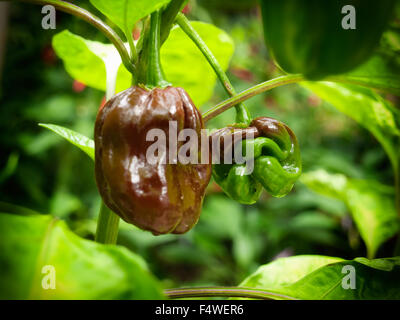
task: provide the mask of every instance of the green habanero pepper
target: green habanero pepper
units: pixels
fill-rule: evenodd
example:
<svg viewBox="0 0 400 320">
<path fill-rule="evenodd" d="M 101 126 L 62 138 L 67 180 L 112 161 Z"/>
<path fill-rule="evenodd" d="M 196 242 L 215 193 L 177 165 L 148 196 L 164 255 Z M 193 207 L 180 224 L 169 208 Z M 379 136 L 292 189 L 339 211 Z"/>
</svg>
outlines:
<svg viewBox="0 0 400 320">
<path fill-rule="evenodd" d="M 219 130 L 211 134 L 210 139 L 211 149 L 218 143 L 220 147 L 220 156 L 221 164 L 213 164 L 213 177 L 227 195 L 233 199 L 243 204 L 252 204 L 256 202 L 260 196 L 263 187 L 273 196 L 278 197 L 282 197 L 291 191 L 294 183 L 301 174 L 301 161 L 300 152 L 297 139 L 292 130 L 283 123 L 274 119 L 265 117 L 261 117 L 253 120 L 248 128 L 243 128 L 227 127 Z M 239 143 L 243 144 L 238 148 L 242 153 L 242 159 L 248 161 L 251 156 L 254 164 L 252 173 L 247 174 L 246 163 L 224 163 L 224 158 L 226 153 L 234 153 L 235 146 Z M 252 134 L 253 139 L 246 139 L 246 134 Z M 254 150 L 250 154 L 246 155 L 246 150 Z"/>
<path fill-rule="evenodd" d="M 260 0 L 266 45 L 279 67 L 288 73 L 302 74 L 309 79 L 319 79 L 325 76 L 343 73 L 351 70 L 363 63 L 372 55 L 393 12 L 395 0 Z M 348 28 L 349 21 L 353 22 L 354 29 Z M 341 26 L 343 18 L 346 27 Z M 351 13 L 353 9 L 354 15 L 346 16 Z"/>
</svg>

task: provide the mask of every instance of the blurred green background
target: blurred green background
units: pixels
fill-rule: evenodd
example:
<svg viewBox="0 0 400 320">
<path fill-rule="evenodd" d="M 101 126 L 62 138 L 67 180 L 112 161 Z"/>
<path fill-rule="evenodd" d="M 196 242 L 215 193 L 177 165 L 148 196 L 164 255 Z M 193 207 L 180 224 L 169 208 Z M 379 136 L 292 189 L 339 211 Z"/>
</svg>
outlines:
<svg viewBox="0 0 400 320">
<path fill-rule="evenodd" d="M 39 122 L 58 124 L 92 137 L 96 113 L 104 98 L 104 93 L 87 87 L 73 80 L 67 73 L 51 47 L 52 36 L 66 28 L 75 33 L 96 41 L 105 41 L 104 37 L 90 26 L 66 14 L 57 14 L 57 30 L 44 30 L 40 28 L 42 16 L 39 6 L 12 3 L 8 5 L 8 28 L 0 30 L 6 37 L 0 92 L 0 198 L 2 210 L 11 204 L 25 207 L 43 214 L 50 214 L 65 220 L 73 231 L 83 237 L 93 240 L 100 201 L 94 178 L 94 166 L 85 154 L 52 133 L 38 126 Z M 201 217 L 197 226 L 183 236 L 167 235 L 157 237 L 121 222 L 118 243 L 143 256 L 156 276 L 171 286 L 206 285 L 236 285 L 259 266 L 279 257 L 302 254 L 318 254 L 348 258 L 365 255 L 366 249 L 343 202 L 317 195 L 299 182 L 288 196 L 278 199 L 270 197 L 265 193 L 256 205 L 248 206 L 241 205 L 227 198 L 212 181 L 208 189 Z M 304 172 L 320 168 L 336 173 L 342 173 L 352 178 L 374 179 L 388 185 L 393 184 L 393 175 L 389 161 L 382 148 L 369 132 L 299 85 L 289 85 L 271 91 L 248 100 L 247 105 L 254 116 L 271 116 L 289 124 L 300 141 Z M 228 73 L 238 92 L 255 84 L 278 76 L 280 72 L 269 58 L 263 39 L 261 23 L 255 1 L 191 1 L 186 11 L 190 19 L 210 22 L 229 33 L 235 42 L 235 51 Z M 209 122 L 209 128 L 219 128 L 233 122 L 235 111 L 231 110 Z M 206 105 L 197 106 L 203 111 L 226 98 L 223 88 L 217 83 L 214 96 Z M 391 256 L 395 240 L 391 239 L 378 250 L 378 257 Z M 400 105 L 398 98 L 388 96 L 398 109 Z M 85 1 L 79 1 L 79 5 L 88 7 Z"/>
</svg>

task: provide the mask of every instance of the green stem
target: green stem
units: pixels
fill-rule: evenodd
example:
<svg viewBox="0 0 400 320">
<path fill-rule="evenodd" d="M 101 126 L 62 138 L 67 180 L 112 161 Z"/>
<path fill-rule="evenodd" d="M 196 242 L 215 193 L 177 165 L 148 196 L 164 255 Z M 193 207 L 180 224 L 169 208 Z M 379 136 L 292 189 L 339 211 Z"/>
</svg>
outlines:
<svg viewBox="0 0 400 320">
<path fill-rule="evenodd" d="M 162 45 L 168 37 L 170 30 L 173 25 L 174 22 L 177 15 L 183 8 L 185 4 L 186 0 L 172 0 L 163 12 L 161 20 L 161 29 L 160 40 Z"/>
<path fill-rule="evenodd" d="M 116 244 L 118 235 L 119 227 L 119 223 L 120 219 L 119 216 L 109 209 L 102 200 L 98 218 L 95 239 L 95 241 L 100 243 L 107 244 Z M 116 83 L 118 68 L 112 65 L 106 65 L 106 101 L 110 100 L 115 93 Z"/>
<path fill-rule="evenodd" d="M 143 46 L 139 60 L 138 71 L 138 83 L 150 88 L 159 87 L 165 87 L 171 85 L 165 79 L 160 60 L 160 35 L 161 13 L 159 10 L 152 13 L 150 19 L 150 24 L 149 28 L 144 35 Z"/>
<path fill-rule="evenodd" d="M 164 291 L 164 292 L 168 298 L 173 299 L 203 297 L 234 297 L 247 298 L 267 300 L 275 299 L 286 300 L 298 300 L 292 297 L 280 294 L 257 289 L 250 288 L 230 287 L 201 287 L 199 288 L 188 288 L 168 289 Z"/>
<path fill-rule="evenodd" d="M 398 216 L 400 219 L 400 168 L 400 150 L 398 153 L 397 161 L 397 165 L 394 169 L 395 179 L 395 200 Z M 393 254 L 395 256 L 399 256 L 400 254 L 400 229 L 397 235 L 397 238 Z M 400 145 L 400 137 L 398 140 L 398 145 Z"/>
<path fill-rule="evenodd" d="M 134 64 L 136 64 L 137 60 L 137 53 L 136 48 L 133 37 L 132 31 L 128 31 L 130 30 L 128 28 L 125 33 L 127 38 L 130 49 L 131 62 Z"/>
<path fill-rule="evenodd" d="M 129 28 L 127 26 L 125 30 L 125 35 L 126 37 L 130 48 L 130 52 L 131 62 L 135 65 L 137 61 L 137 54 L 136 47 L 134 41 L 132 31 L 134 30 L 129 30 Z M 128 19 L 128 8 L 127 4 L 128 2 L 126 1 L 124 6 L 124 10 L 125 20 L 126 22 Z"/>
<path fill-rule="evenodd" d="M 113 29 L 102 21 L 102 20 L 94 15 L 88 11 L 73 4 L 64 1 L 54 0 L 11 0 L 14 1 L 26 2 L 41 5 L 47 5 L 45 4 L 53 5 L 57 9 L 64 12 L 71 14 L 87 22 L 98 29 L 100 31 L 113 43 L 120 55 L 124 65 L 130 73 L 135 73 L 135 67 L 132 63 L 128 52 L 123 42 Z M 8 1 L 6 0 L 0 0 L 1 1 Z"/>
<path fill-rule="evenodd" d="M 181 13 L 177 14 L 176 21 L 181 28 L 190 38 L 196 45 L 202 53 L 209 63 L 213 69 L 228 95 L 232 97 L 236 94 L 236 92 L 226 74 L 211 51 L 208 47 L 204 41 L 197 32 L 191 25 L 188 19 Z M 237 117 L 236 121 L 240 123 L 250 123 L 251 119 L 250 113 L 244 104 L 240 103 L 236 104 Z"/>
<path fill-rule="evenodd" d="M 305 80 L 301 75 L 286 75 L 270 80 L 266 81 L 243 91 L 220 103 L 211 109 L 203 113 L 203 117 L 205 122 L 206 122 L 225 111 L 241 102 L 242 102 L 259 94 L 280 86 L 288 84 L 296 83 Z"/>
<path fill-rule="evenodd" d="M 398 149 L 397 153 L 396 162 L 393 166 L 393 171 L 395 175 L 395 198 L 396 208 L 400 219 L 400 138 L 397 138 L 397 143 Z M 400 232 L 399 234 L 399 239 L 400 237 Z"/>
<path fill-rule="evenodd" d="M 95 241 L 100 243 L 107 244 L 116 244 L 118 235 L 120 217 L 113 212 L 102 202 L 101 205 L 96 232 Z"/>
</svg>

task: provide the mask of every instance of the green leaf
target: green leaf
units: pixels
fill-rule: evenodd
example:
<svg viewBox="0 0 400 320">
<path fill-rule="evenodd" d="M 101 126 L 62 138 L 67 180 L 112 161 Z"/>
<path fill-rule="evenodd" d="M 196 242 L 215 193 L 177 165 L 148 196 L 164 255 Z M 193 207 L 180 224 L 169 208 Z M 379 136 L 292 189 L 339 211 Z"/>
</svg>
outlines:
<svg viewBox="0 0 400 320">
<path fill-rule="evenodd" d="M 88 155 L 93 161 L 94 159 L 94 141 L 83 135 L 61 126 L 50 124 L 39 124 L 39 126 L 46 128 L 54 132 L 62 137 L 71 143 L 79 148 Z"/>
<path fill-rule="evenodd" d="M 106 90 L 106 65 L 109 73 L 118 68 L 116 87 L 117 93 L 130 87 L 131 83 L 131 76 L 121 62 L 120 56 L 113 45 L 87 40 L 66 30 L 53 37 L 53 45 L 58 56 L 63 60 L 66 70 L 72 77 L 89 86 L 104 91 Z M 175 86 L 184 88 L 197 106 L 200 106 L 212 97 L 217 77 L 200 51 L 179 27 L 175 26 L 161 49 L 161 61 L 167 80 Z M 193 26 L 207 44 L 221 65 L 223 69 L 227 69 L 234 50 L 233 42 L 227 33 L 213 25 L 201 22 L 191 22 Z"/>
<path fill-rule="evenodd" d="M 357 258 L 353 260 L 343 260 L 338 258 L 321 256 L 294 256 L 279 259 L 261 267 L 241 283 L 240 286 L 260 289 L 284 295 L 297 299 L 324 299 L 328 300 L 377 299 L 400 299 L 399 285 L 400 281 L 400 257 L 371 260 L 364 258 Z M 347 287 L 350 283 L 355 285 L 354 289 Z"/>
<path fill-rule="evenodd" d="M 302 84 L 306 87 L 322 98 L 330 103 L 340 111 L 353 119 L 366 129 L 370 131 L 381 144 L 388 156 L 397 175 L 398 172 L 399 142 L 400 131 L 396 123 L 396 115 L 392 112 L 393 108 L 390 103 L 369 89 L 352 85 L 344 85 L 327 82 L 321 82 L 311 83 L 310 82 Z"/>
<path fill-rule="evenodd" d="M 176 26 L 171 30 L 169 37 L 161 48 L 161 61 L 167 80 L 175 86 L 183 87 L 188 93 L 196 105 L 200 107 L 203 104 L 212 96 L 216 80 L 216 75 L 200 51 L 187 35 L 182 31 L 180 27 Z M 227 33 L 213 25 L 201 22 L 191 22 L 192 26 L 199 34 L 213 53 L 223 69 L 227 69 L 234 50 L 234 46 L 233 41 Z"/>
<path fill-rule="evenodd" d="M 116 88 L 116 92 L 119 92 L 130 87 L 131 81 L 131 75 L 122 64 L 120 56 L 118 52 L 112 44 L 105 44 L 98 42 L 85 39 L 72 33 L 67 30 L 65 30 L 53 36 L 53 47 L 57 55 L 63 60 L 65 68 L 70 75 L 75 79 L 89 86 L 106 92 L 106 87 L 107 71 L 112 74 L 118 69 Z"/>
<path fill-rule="evenodd" d="M 94 242 L 82 239 L 71 232 L 63 222 L 47 215 L 23 216 L 0 214 L 0 299 L 147 299 L 158 299 L 163 298 L 159 284 L 149 272 L 144 261 L 138 256 L 122 247 L 98 244 Z M 43 284 L 47 280 L 46 276 L 54 275 L 55 289 L 44 289 Z M 55 271 L 52 275 L 49 270 Z"/>
<path fill-rule="evenodd" d="M 19 154 L 15 152 L 14 152 L 9 155 L 9 156 L 5 166 L 3 166 L 5 167 L 0 169 L 0 184 L 2 183 L 15 173 L 16 170 L 18 166 L 19 158 Z"/>
<path fill-rule="evenodd" d="M 375 55 L 365 63 L 356 69 L 348 73 L 332 77 L 336 81 L 368 87 L 382 91 L 400 95 L 400 66 L 392 59 L 390 59 L 381 55 Z"/>
<path fill-rule="evenodd" d="M 118 26 L 122 31 L 126 33 L 127 31 L 132 32 L 136 22 L 150 14 L 170 2 L 170 0 L 99 0 L 90 0 L 93 6 L 94 6 L 102 13 Z"/>
<path fill-rule="evenodd" d="M 37 215 L 42 213 L 35 211 L 28 208 L 13 204 L 14 203 L 11 203 L 0 201 L 0 212 L 4 212 L 21 215 Z"/>
<path fill-rule="evenodd" d="M 365 180 L 351 179 L 341 174 L 331 174 L 323 170 L 318 170 L 302 174 L 301 181 L 314 191 L 320 194 L 341 200 L 346 204 L 356 224 L 361 236 L 365 243 L 368 251 L 368 257 L 373 257 L 381 244 L 396 234 L 399 229 L 399 221 L 394 202 L 394 192 L 393 188 L 383 185 L 375 181 Z"/>
<path fill-rule="evenodd" d="M 281 258 L 260 267 L 254 273 L 248 277 L 239 285 L 240 287 L 263 288 L 268 288 L 276 290 L 285 286 L 291 285 L 308 274 L 325 265 L 336 262 L 343 261 L 343 259 L 331 257 L 312 255 L 302 255 L 286 258 Z"/>
</svg>

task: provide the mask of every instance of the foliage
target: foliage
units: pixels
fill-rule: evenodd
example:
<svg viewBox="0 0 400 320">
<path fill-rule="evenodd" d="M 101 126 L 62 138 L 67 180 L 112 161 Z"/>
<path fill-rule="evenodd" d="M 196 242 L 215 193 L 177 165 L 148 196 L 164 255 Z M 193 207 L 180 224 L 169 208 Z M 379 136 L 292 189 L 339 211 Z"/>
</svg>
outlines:
<svg viewBox="0 0 400 320">
<path fill-rule="evenodd" d="M 82 239 L 67 229 L 65 223 L 50 216 L 23 216 L 4 214 L 0 214 L 1 273 L 9 275 L 1 281 L 0 299 L 158 299 L 163 297 L 159 284 L 149 273 L 144 261 L 136 255 L 121 247 L 103 245 Z M 45 266 L 51 266 L 55 271 L 55 290 L 47 290 L 43 283 L 47 279 L 42 275 L 47 273 Z M 31 268 L 26 268 L 27 264 Z"/>
<path fill-rule="evenodd" d="M 169 235 L 155 237 L 121 221 L 118 246 L 106 246 L 93 243 L 100 202 L 93 176 L 94 168 L 87 155 L 93 158 L 93 123 L 106 87 L 106 73 L 117 69 L 117 92 L 131 86 L 131 77 L 113 46 L 101 35 L 75 18 L 65 15 L 57 23 L 57 31 L 44 32 L 37 27 L 37 12 L 27 11 L 24 4 L 13 4 L 7 54 L 5 58 L 1 95 L 0 143 L 2 154 L 0 162 L 0 298 L 148 299 L 164 297 L 161 292 L 162 287 L 209 285 L 238 285 L 264 289 L 300 299 L 398 299 L 399 258 L 391 258 L 396 246 L 395 234 L 399 232 L 398 210 L 395 206 L 394 179 L 399 173 L 399 113 L 400 71 L 398 21 L 387 31 L 373 57 L 355 70 L 330 78 L 325 82 L 305 82 L 275 89 L 245 101 L 253 115 L 274 117 L 288 124 L 298 136 L 303 162 L 302 183 L 297 183 L 292 193 L 282 199 L 274 199 L 264 193 L 258 203 L 251 206 L 241 205 L 224 196 L 214 182 L 210 184 L 199 223 L 193 230 L 183 236 Z M 194 26 L 228 74 L 238 92 L 258 83 L 281 75 L 263 44 L 261 22 L 250 4 L 203 6 L 207 1 L 190 1 L 190 16 Z M 161 50 L 161 58 L 168 80 L 186 89 L 202 111 L 227 98 L 213 71 L 198 49 L 176 25 Z M 142 25 L 137 21 L 169 1 L 93 1 L 78 3 L 91 11 L 95 7 L 125 33 L 124 41 L 129 41 L 129 30 Z M 57 290 L 45 292 L 36 286 L 43 265 L 55 265 L 57 272 Z M 352 265 L 357 271 L 357 290 L 344 290 L 341 286 L 344 265 Z M 230 110 L 209 121 L 208 128 L 220 128 L 234 122 L 234 110 Z M 129 11 L 131 15 L 121 15 L 120 10 L 134 4 L 144 8 Z M 85 154 L 62 141 L 54 132 L 82 150 Z M 155 277 L 164 281 L 163 286 Z"/>
<path fill-rule="evenodd" d="M 66 69 L 71 76 L 89 86 L 104 91 L 106 90 L 106 69 L 118 69 L 116 93 L 131 87 L 131 75 L 123 66 L 117 50 L 110 44 L 105 44 L 88 40 L 64 30 L 56 35 L 53 39 L 53 45 L 58 56 L 63 59 Z M 197 105 L 201 105 L 210 99 L 216 80 L 216 75 L 198 49 L 188 37 L 183 33 L 179 27 L 174 27 L 171 32 L 161 51 L 161 60 L 168 80 L 174 85 L 185 89 Z M 212 25 L 200 22 L 194 22 L 193 26 L 206 42 L 213 52 L 225 70 L 227 68 L 233 52 L 233 44 L 231 38 L 223 31 Z M 192 72 L 188 73 L 185 68 L 176 68 L 177 64 L 191 66 Z"/>
<path fill-rule="evenodd" d="M 400 258 L 394 258 L 370 260 L 364 258 L 357 258 L 353 260 L 344 260 L 337 257 L 315 256 L 297 256 L 279 259 L 269 264 L 260 267 L 257 271 L 242 282 L 241 286 L 263 289 L 296 299 L 340 300 L 361 299 L 371 300 L 376 299 L 400 299 L 397 283 L 400 279 Z M 354 279 L 351 281 L 351 273 L 354 269 Z"/>
</svg>

